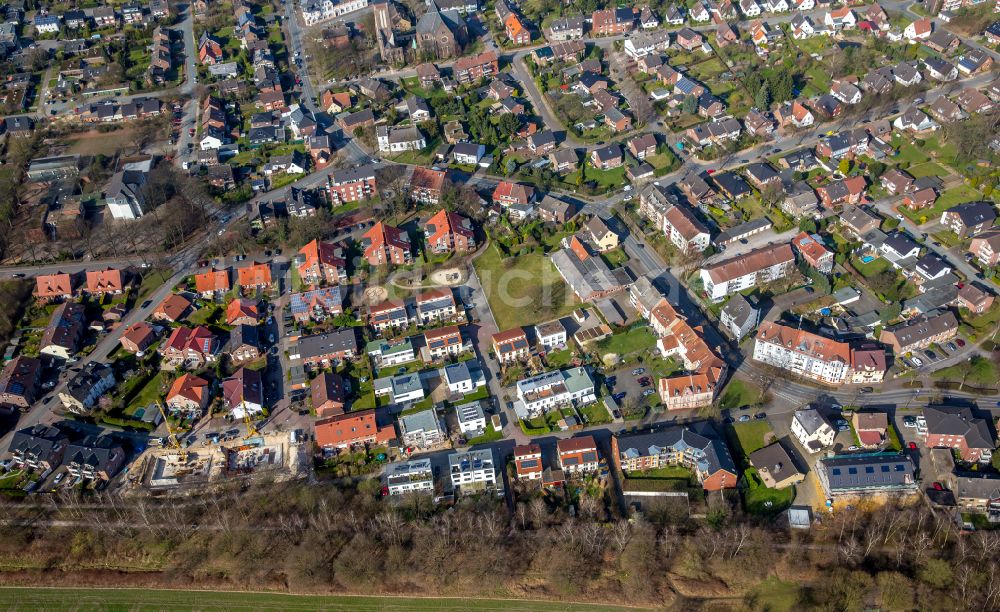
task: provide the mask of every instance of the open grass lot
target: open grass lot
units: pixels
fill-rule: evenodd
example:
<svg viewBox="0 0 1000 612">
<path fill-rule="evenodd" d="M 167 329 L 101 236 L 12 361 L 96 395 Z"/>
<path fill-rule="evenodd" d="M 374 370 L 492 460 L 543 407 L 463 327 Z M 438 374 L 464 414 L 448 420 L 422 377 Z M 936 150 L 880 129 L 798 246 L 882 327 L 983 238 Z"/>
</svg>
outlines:
<svg viewBox="0 0 1000 612">
<path fill-rule="evenodd" d="M 93 130 L 79 134 L 70 143 L 68 154 L 95 155 L 113 155 L 123 149 L 128 149 L 136 140 L 132 128 L 127 127 L 122 129 L 109 132 L 102 132 Z"/>
<path fill-rule="evenodd" d="M 933 162 L 928 162 L 911 166 L 907 170 L 907 172 L 916 178 L 931 176 L 944 177 L 949 175 L 948 171 L 938 164 Z"/>
<path fill-rule="evenodd" d="M 656 343 L 656 336 L 646 327 L 637 327 L 622 333 L 615 334 L 611 337 L 599 342 L 597 348 L 603 352 L 622 355 L 652 348 Z"/>
<path fill-rule="evenodd" d="M 624 165 L 618 168 L 607 170 L 601 170 L 593 167 L 587 163 L 585 181 L 590 182 L 596 182 L 600 188 L 609 189 L 613 189 L 622 186 L 625 182 L 625 176 L 626 168 Z"/>
<path fill-rule="evenodd" d="M 732 424 L 732 429 L 739 444 L 746 456 L 766 446 L 765 438 L 772 432 L 770 424 L 767 420 L 755 420 L 757 419 L 746 422 Z"/>
<path fill-rule="evenodd" d="M 474 265 L 500 330 L 547 321 L 572 313 L 579 303 L 549 259 L 539 252 L 507 258 L 502 257 L 495 245 L 491 245 L 484 253 L 475 259 Z"/>
<path fill-rule="evenodd" d="M 535 601 L 447 598 L 409 598 L 354 596 L 316 596 L 263 593 L 137 589 L 3 588 L 0 592 L 0 607 L 11 610 L 133 610 L 192 609 L 259 610 L 274 609 L 293 610 L 398 611 L 413 610 L 522 610 L 545 611 L 598 610 L 626 610 L 600 605 Z"/>
<path fill-rule="evenodd" d="M 760 389 L 751 383 L 736 379 L 733 379 L 726 387 L 720 400 L 720 407 L 723 409 L 732 409 L 755 404 L 760 401 Z"/>
</svg>

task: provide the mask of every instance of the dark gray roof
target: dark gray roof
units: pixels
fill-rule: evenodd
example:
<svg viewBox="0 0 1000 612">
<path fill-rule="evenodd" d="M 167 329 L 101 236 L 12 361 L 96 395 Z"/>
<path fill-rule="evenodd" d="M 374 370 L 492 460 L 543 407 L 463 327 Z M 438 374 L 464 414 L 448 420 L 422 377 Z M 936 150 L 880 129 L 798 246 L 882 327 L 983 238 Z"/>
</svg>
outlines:
<svg viewBox="0 0 1000 612">
<path fill-rule="evenodd" d="M 323 334 L 301 337 L 298 343 L 300 355 L 304 358 L 314 357 L 351 350 L 356 351 L 358 347 L 356 334 L 354 328 L 347 328 Z"/>
<path fill-rule="evenodd" d="M 841 455 L 820 459 L 817 466 L 821 472 L 821 477 L 827 485 L 830 492 L 846 492 L 873 489 L 900 489 L 915 488 L 914 473 L 914 465 L 908 456 L 902 454 L 886 453 L 865 453 L 867 454 Z"/>
<path fill-rule="evenodd" d="M 933 337 L 949 329 L 958 328 L 958 323 L 956 317 L 950 310 L 939 313 L 929 313 L 892 327 L 886 328 L 886 331 L 891 332 L 896 338 L 901 347 L 906 347 L 922 341 L 927 338 Z"/>
<path fill-rule="evenodd" d="M 723 470 L 736 474 L 736 467 L 725 444 L 715 437 L 715 433 L 706 422 L 691 423 L 688 427 L 677 426 L 641 433 L 617 436 L 619 452 L 626 457 L 638 457 L 659 454 L 664 448 L 682 451 L 689 449 L 700 451 L 698 461 L 700 470 L 710 473 L 714 473 Z"/>
<path fill-rule="evenodd" d="M 982 499 L 996 499 L 1000 498 L 1000 478 L 988 477 L 984 475 L 975 477 L 967 476 L 959 476 L 955 478 L 956 490 L 959 498 Z"/>
<path fill-rule="evenodd" d="M 787 450 L 780 443 L 776 442 L 749 454 L 750 464 L 759 471 L 767 471 L 775 481 L 780 482 L 790 477 L 801 473 L 795 465 Z"/>
<path fill-rule="evenodd" d="M 756 306 L 747 297 L 740 293 L 736 293 L 727 303 L 721 312 L 726 313 L 740 328 L 750 318 L 756 319 L 757 315 Z"/>
<path fill-rule="evenodd" d="M 961 221 L 966 226 L 974 226 L 985 222 L 992 223 L 997 217 L 996 211 L 991 204 L 985 201 L 977 201 L 960 204 L 951 208 L 945 212 L 957 215 Z"/>
<path fill-rule="evenodd" d="M 41 458 L 47 458 L 52 452 L 55 446 L 66 441 L 66 437 L 58 428 L 46 425 L 39 424 L 15 432 L 12 437 L 9 449 L 12 453 L 16 451 Z"/>
<path fill-rule="evenodd" d="M 988 424 L 985 419 L 974 417 L 970 408 L 962 406 L 928 406 L 922 411 L 927 424 L 928 434 L 963 436 L 969 448 L 980 449 L 994 449 L 996 445 Z"/>
<path fill-rule="evenodd" d="M 92 466 L 97 471 L 106 471 L 110 469 L 112 461 L 116 453 L 122 452 L 121 448 L 114 439 L 109 436 L 88 436 L 81 441 L 68 446 L 64 462 L 71 464 Z"/>
</svg>

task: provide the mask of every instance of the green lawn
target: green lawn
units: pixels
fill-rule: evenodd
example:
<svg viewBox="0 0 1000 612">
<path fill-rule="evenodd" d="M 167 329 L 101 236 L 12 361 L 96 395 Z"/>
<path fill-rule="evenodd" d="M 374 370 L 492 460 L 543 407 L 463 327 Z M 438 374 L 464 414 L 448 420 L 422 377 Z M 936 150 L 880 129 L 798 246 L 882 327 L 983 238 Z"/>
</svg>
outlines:
<svg viewBox="0 0 1000 612">
<path fill-rule="evenodd" d="M 755 603 L 760 609 L 775 612 L 786 612 L 799 609 L 800 592 L 802 587 L 792 582 L 786 582 L 773 578 L 769 578 L 761 583 L 751 591 L 750 596 Z M 915 9 L 917 5 L 913 5 Z"/>
<path fill-rule="evenodd" d="M 502 429 L 498 431 L 494 429 L 492 424 L 488 424 L 487 429 L 482 435 L 468 440 L 467 442 L 470 446 L 494 442 L 502 439 L 504 436 Z"/>
<path fill-rule="evenodd" d="M 150 269 L 145 272 L 138 290 L 138 300 L 144 300 L 154 291 L 168 280 L 172 272 L 170 268 L 163 267 Z"/>
<path fill-rule="evenodd" d="M 146 407 L 160 399 L 161 389 L 163 382 L 163 372 L 158 372 L 151 377 L 140 387 L 132 388 L 127 395 L 123 397 L 130 414 L 134 408 L 142 407 Z"/>
<path fill-rule="evenodd" d="M 517 326 L 531 325 L 565 316 L 579 306 L 579 302 L 548 258 L 538 251 L 515 257 L 502 257 L 496 245 L 492 245 L 475 260 L 474 265 L 499 328 L 504 330 Z"/>
<path fill-rule="evenodd" d="M 908 168 L 907 172 L 916 178 L 931 176 L 942 177 L 948 176 L 949 172 L 944 168 L 938 164 L 933 162 L 928 162 L 920 164 L 913 165 Z"/>
<path fill-rule="evenodd" d="M 625 176 L 626 168 L 624 165 L 618 168 L 607 170 L 599 170 L 590 165 L 588 160 L 586 168 L 585 182 L 596 182 L 598 186 L 608 189 L 614 189 L 624 185 L 626 181 Z"/>
<path fill-rule="evenodd" d="M 656 343 L 656 336 L 652 333 L 648 327 L 643 326 L 634 328 L 625 332 L 619 333 L 597 343 L 597 347 L 601 352 L 623 355 L 652 348 Z"/>
<path fill-rule="evenodd" d="M 319 610 L 365 612 L 385 612 L 419 610 L 530 610 L 539 612 L 585 610 L 626 610 L 605 605 L 510 599 L 413 598 L 401 597 L 291 595 L 280 593 L 163 590 L 153 589 L 49 588 L 45 587 L 17 588 L 5 587 L 0 589 L 0 605 L 7 609 L 46 610 L 52 612 L 84 609 L 129 610 L 161 610 L 167 607 L 178 609 L 275 610 Z"/>
<path fill-rule="evenodd" d="M 756 385 L 737 379 L 733 379 L 726 387 L 720 399 L 720 408 L 725 409 L 740 408 L 738 407 L 753 405 L 759 402 L 761 398 L 761 391 Z"/>
<path fill-rule="evenodd" d="M 749 487 L 743 491 L 746 510 L 751 514 L 764 515 L 774 515 L 784 510 L 793 503 L 795 495 L 795 487 L 791 486 L 783 489 L 774 489 L 766 487 L 754 468 L 748 468 L 743 474 Z"/>
<path fill-rule="evenodd" d="M 773 431 L 770 424 L 766 419 L 758 420 L 755 419 L 750 421 L 741 423 L 735 423 L 731 425 L 733 431 L 745 455 L 748 456 L 752 453 L 766 446 L 765 438 Z"/>
<path fill-rule="evenodd" d="M 878 257 L 868 263 L 864 263 L 857 257 L 851 257 L 850 261 L 852 266 L 865 278 L 871 278 L 889 268 L 891 264 L 885 258 Z"/>
<path fill-rule="evenodd" d="M 679 465 L 674 466 L 668 466 L 637 472 L 629 472 L 626 476 L 630 479 L 689 479 L 693 478 L 693 474 L 691 470 Z"/>
<path fill-rule="evenodd" d="M 601 254 L 601 256 L 611 269 L 623 266 L 629 259 L 628 255 L 625 253 L 623 248 L 617 248 Z"/>
<path fill-rule="evenodd" d="M 962 203 L 982 199 L 982 194 L 970 186 L 963 184 L 944 191 L 938 198 L 932 207 L 915 210 L 900 206 L 899 211 L 916 224 L 921 224 L 931 221 L 937 221 L 945 210 Z"/>
<path fill-rule="evenodd" d="M 572 350 L 568 349 L 564 349 L 564 350 L 552 352 L 546 355 L 546 362 L 550 368 L 556 368 L 560 369 L 569 365 L 573 356 Z"/>
<path fill-rule="evenodd" d="M 936 202 L 932 210 L 936 211 L 940 206 L 941 212 L 955 205 L 976 200 L 982 199 L 982 194 L 978 191 L 970 186 L 966 185 L 961 185 L 943 192 Z"/>
<path fill-rule="evenodd" d="M 913 145 L 907 143 L 899 146 L 898 153 L 893 159 L 898 163 L 906 162 L 911 165 L 922 164 L 930 159 L 921 151 L 921 149 Z"/>
<path fill-rule="evenodd" d="M 196 310 L 188 317 L 188 321 L 193 325 L 205 325 L 216 324 L 220 322 L 223 312 L 222 306 L 215 304 L 211 304 Z"/>
<path fill-rule="evenodd" d="M 601 400 L 578 409 L 581 414 L 586 418 L 586 425 L 597 425 L 611 423 L 613 419 Z"/>
</svg>

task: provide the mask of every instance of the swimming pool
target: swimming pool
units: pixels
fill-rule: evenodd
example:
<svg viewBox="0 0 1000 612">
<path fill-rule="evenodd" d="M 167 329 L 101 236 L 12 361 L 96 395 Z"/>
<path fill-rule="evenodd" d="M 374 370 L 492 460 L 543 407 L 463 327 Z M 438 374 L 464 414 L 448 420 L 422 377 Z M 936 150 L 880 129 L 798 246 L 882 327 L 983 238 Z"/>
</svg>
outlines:
<svg viewBox="0 0 1000 612">
<path fill-rule="evenodd" d="M 864 264 L 870 263 L 876 259 L 874 256 L 868 255 L 866 255 L 862 257 L 861 258 L 862 263 L 866 263 Z"/>
</svg>

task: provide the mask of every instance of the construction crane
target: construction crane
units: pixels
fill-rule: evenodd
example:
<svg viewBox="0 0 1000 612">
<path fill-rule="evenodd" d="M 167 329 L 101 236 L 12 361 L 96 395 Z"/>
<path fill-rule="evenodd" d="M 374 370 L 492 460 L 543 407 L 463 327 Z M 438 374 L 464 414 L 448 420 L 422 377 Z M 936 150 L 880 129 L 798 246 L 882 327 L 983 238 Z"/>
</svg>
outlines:
<svg viewBox="0 0 1000 612">
<path fill-rule="evenodd" d="M 247 433 L 243 439 L 246 440 L 259 435 L 254 423 L 249 414 L 249 411 L 244 408 L 243 412 L 244 420 L 246 424 L 247 428 Z"/>
<path fill-rule="evenodd" d="M 177 436 L 171 428 L 165 411 L 162 402 L 158 401 L 156 403 L 164 422 L 165 427 L 168 433 L 167 439 L 168 445 L 178 453 L 181 461 L 186 460 L 187 452 L 182 448 Z"/>
</svg>

